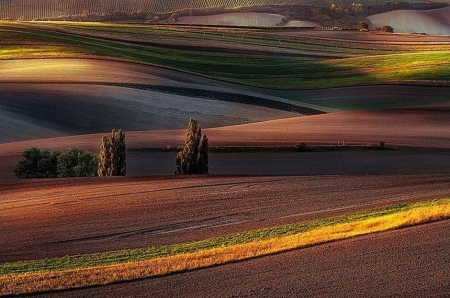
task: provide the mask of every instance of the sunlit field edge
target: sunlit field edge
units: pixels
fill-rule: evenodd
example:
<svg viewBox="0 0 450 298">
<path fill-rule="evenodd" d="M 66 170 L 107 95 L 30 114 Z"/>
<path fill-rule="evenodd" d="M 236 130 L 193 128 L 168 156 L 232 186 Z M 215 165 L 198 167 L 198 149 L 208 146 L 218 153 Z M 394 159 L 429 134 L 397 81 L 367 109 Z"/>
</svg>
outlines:
<svg viewBox="0 0 450 298">
<path fill-rule="evenodd" d="M 368 234 L 416 225 L 450 218 L 450 198 L 415 203 L 395 205 L 342 216 L 303 223 L 286 225 L 235 234 L 194 242 L 172 245 L 94 254 L 71 256 L 40 260 L 0 264 L 0 295 L 22 294 L 84 287 L 152 277 L 198 269 L 263 256 Z"/>
</svg>

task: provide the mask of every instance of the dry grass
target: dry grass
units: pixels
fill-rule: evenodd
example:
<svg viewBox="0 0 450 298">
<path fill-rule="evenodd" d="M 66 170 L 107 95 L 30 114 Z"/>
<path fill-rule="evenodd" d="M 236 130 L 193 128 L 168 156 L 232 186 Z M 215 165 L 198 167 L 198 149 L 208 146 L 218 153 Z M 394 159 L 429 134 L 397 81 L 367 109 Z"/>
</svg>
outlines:
<svg viewBox="0 0 450 298">
<path fill-rule="evenodd" d="M 412 209 L 400 211 L 394 213 L 376 216 L 317 228 L 308 231 L 286 236 L 277 237 L 224 247 L 220 247 L 189 253 L 181 253 L 176 255 L 135 262 L 130 262 L 111 265 L 90 267 L 78 269 L 47 271 L 15 275 L 11 274 L 0 277 L 1 295 L 20 294 L 75 288 L 97 285 L 103 285 L 121 281 L 139 279 L 208 267 L 281 252 L 362 235 L 384 231 L 450 218 L 450 199 L 437 201 L 431 201 L 425 204 L 417 204 Z"/>
</svg>

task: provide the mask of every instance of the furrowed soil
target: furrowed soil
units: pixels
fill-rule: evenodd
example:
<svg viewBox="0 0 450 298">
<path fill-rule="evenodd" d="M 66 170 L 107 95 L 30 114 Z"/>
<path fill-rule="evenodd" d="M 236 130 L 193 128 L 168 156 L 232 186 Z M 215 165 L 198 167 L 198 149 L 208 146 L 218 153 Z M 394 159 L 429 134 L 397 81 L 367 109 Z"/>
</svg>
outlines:
<svg viewBox="0 0 450 298">
<path fill-rule="evenodd" d="M 449 281 L 450 259 L 448 252 L 450 244 L 450 220 L 361 237 L 348 240 L 312 247 L 248 261 L 163 277 L 101 287 L 34 296 L 39 297 L 102 297 L 109 296 L 132 297 L 306 297 L 386 297 L 390 296 L 403 297 L 448 297 L 450 285 Z"/>
<path fill-rule="evenodd" d="M 325 176 L 239 176 L 183 177 L 99 178 L 14 181 L 0 184 L 1 231 L 9 231 L 0 235 L 0 262 L 4 262 L 108 251 L 198 240 L 221 235 L 287 223 L 299 222 L 369 209 L 378 206 L 450 196 L 450 173 L 436 174 L 416 174 Z"/>
</svg>

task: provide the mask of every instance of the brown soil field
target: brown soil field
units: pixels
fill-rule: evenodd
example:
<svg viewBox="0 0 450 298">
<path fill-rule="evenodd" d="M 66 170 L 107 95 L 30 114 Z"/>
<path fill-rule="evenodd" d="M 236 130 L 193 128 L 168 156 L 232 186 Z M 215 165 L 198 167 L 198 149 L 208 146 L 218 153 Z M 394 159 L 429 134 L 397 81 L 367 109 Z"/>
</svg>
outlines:
<svg viewBox="0 0 450 298">
<path fill-rule="evenodd" d="M 0 137 L 0 143 L 54 137 L 105 132 L 119 127 L 126 131 L 180 129 L 186 127 L 189 117 L 194 117 L 198 119 L 204 128 L 250 123 L 299 116 L 298 113 L 283 111 L 259 106 L 201 98 L 197 98 L 166 93 L 114 86 L 74 84 L 45 84 L 13 83 L 1 84 L 2 94 L 0 98 L 0 128 L 8 133 Z"/>
<path fill-rule="evenodd" d="M 298 117 L 255 123 L 216 128 L 204 129 L 210 141 L 210 146 L 279 146 L 294 145 L 300 142 L 305 142 L 309 145 L 335 145 L 339 143 L 363 145 L 367 144 L 376 145 L 380 141 L 384 141 L 387 146 L 400 147 L 408 147 L 431 148 L 446 150 L 450 149 L 450 131 L 448 123 L 450 116 L 450 106 L 445 104 L 435 106 L 352 112 L 343 112 L 304 117 Z M 66 150 L 74 146 L 97 152 L 101 138 L 103 134 L 92 134 L 33 140 L 0 144 L 0 155 L 3 161 L 0 170 L 0 175 L 3 179 L 12 178 L 12 171 L 26 149 L 35 146 L 52 150 Z M 181 147 L 184 143 L 185 129 L 177 130 L 131 131 L 126 132 L 127 149 Z"/>
<path fill-rule="evenodd" d="M 450 174 L 438 174 L 394 175 L 300 176 L 184 177 L 118 178 L 64 179 L 0 182 L 0 205 L 1 215 L 0 230 L 5 231 L 0 237 L 0 262 L 12 261 L 106 251 L 196 240 L 241 231 L 332 216 L 389 204 L 433 198 L 450 197 Z"/>
<path fill-rule="evenodd" d="M 369 16 L 368 18 L 371 22 L 371 28 L 380 27 L 384 25 L 388 25 L 394 28 L 394 32 L 405 33 L 423 33 L 437 35 L 450 35 L 450 7 L 438 9 L 421 11 L 411 10 L 400 10 Z"/>
<path fill-rule="evenodd" d="M 282 15 L 266 13 L 226 13 L 222 14 L 213 15 L 205 16 L 182 16 L 177 19 L 176 24 L 187 24 L 208 25 L 231 26 L 274 26 L 282 21 L 283 17 Z"/>
<path fill-rule="evenodd" d="M 278 14 L 264 13 L 224 13 L 226 14 L 221 14 L 205 16 L 182 16 L 177 19 L 176 24 L 187 24 L 206 25 L 229 26 L 275 26 L 282 22 L 283 16 Z M 318 24 L 308 21 L 294 20 L 287 23 L 286 26 L 299 27 L 313 27 Z"/>
<path fill-rule="evenodd" d="M 447 251 L 450 246 L 450 220 L 441 222 L 360 237 L 344 241 L 331 243 L 253 260 L 158 278 L 94 288 L 35 296 L 38 297 L 103 297 L 107 296 L 136 297 L 296 297 L 448 297 L 450 290 L 450 256 Z"/>
<path fill-rule="evenodd" d="M 450 108 L 448 104 L 433 106 L 423 107 L 351 112 L 342 112 L 306 117 L 297 117 L 254 123 L 207 129 L 202 130 L 209 136 L 211 146 L 273 146 L 294 145 L 301 141 L 311 144 L 327 144 L 336 145 L 338 141 L 348 144 L 377 144 L 381 140 L 391 146 L 401 146 L 450 149 L 450 130 L 448 124 L 450 117 Z M 97 149 L 99 141 L 103 134 L 91 134 L 8 143 L 0 145 L 0 156 L 17 155 L 32 146 L 37 146 L 52 149 L 66 149 L 75 145 L 87 149 Z M 131 149 L 144 148 L 155 148 L 178 147 L 183 145 L 185 130 L 131 131 L 127 132 L 127 148 Z"/>
</svg>

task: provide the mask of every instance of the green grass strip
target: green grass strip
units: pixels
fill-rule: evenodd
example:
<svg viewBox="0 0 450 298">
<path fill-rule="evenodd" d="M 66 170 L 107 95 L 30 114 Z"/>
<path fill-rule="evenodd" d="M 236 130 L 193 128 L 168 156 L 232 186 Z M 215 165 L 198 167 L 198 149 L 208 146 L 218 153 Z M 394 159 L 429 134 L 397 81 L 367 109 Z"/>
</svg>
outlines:
<svg viewBox="0 0 450 298">
<path fill-rule="evenodd" d="M 319 228 L 332 226 L 345 223 L 351 223 L 410 210 L 417 208 L 443 205 L 450 204 L 450 198 L 445 199 L 435 200 L 409 204 L 402 204 L 381 208 L 330 218 L 301 223 L 291 224 L 278 226 L 245 232 L 232 234 L 193 242 L 151 247 L 138 249 L 131 249 L 111 252 L 88 254 L 38 260 L 16 262 L 0 264 L 0 275 L 14 275 L 37 272 L 65 270 L 98 266 L 104 266 L 123 263 L 135 262 L 176 255 L 193 253 L 217 248 L 234 246 L 253 242 L 303 233 Z"/>
</svg>

